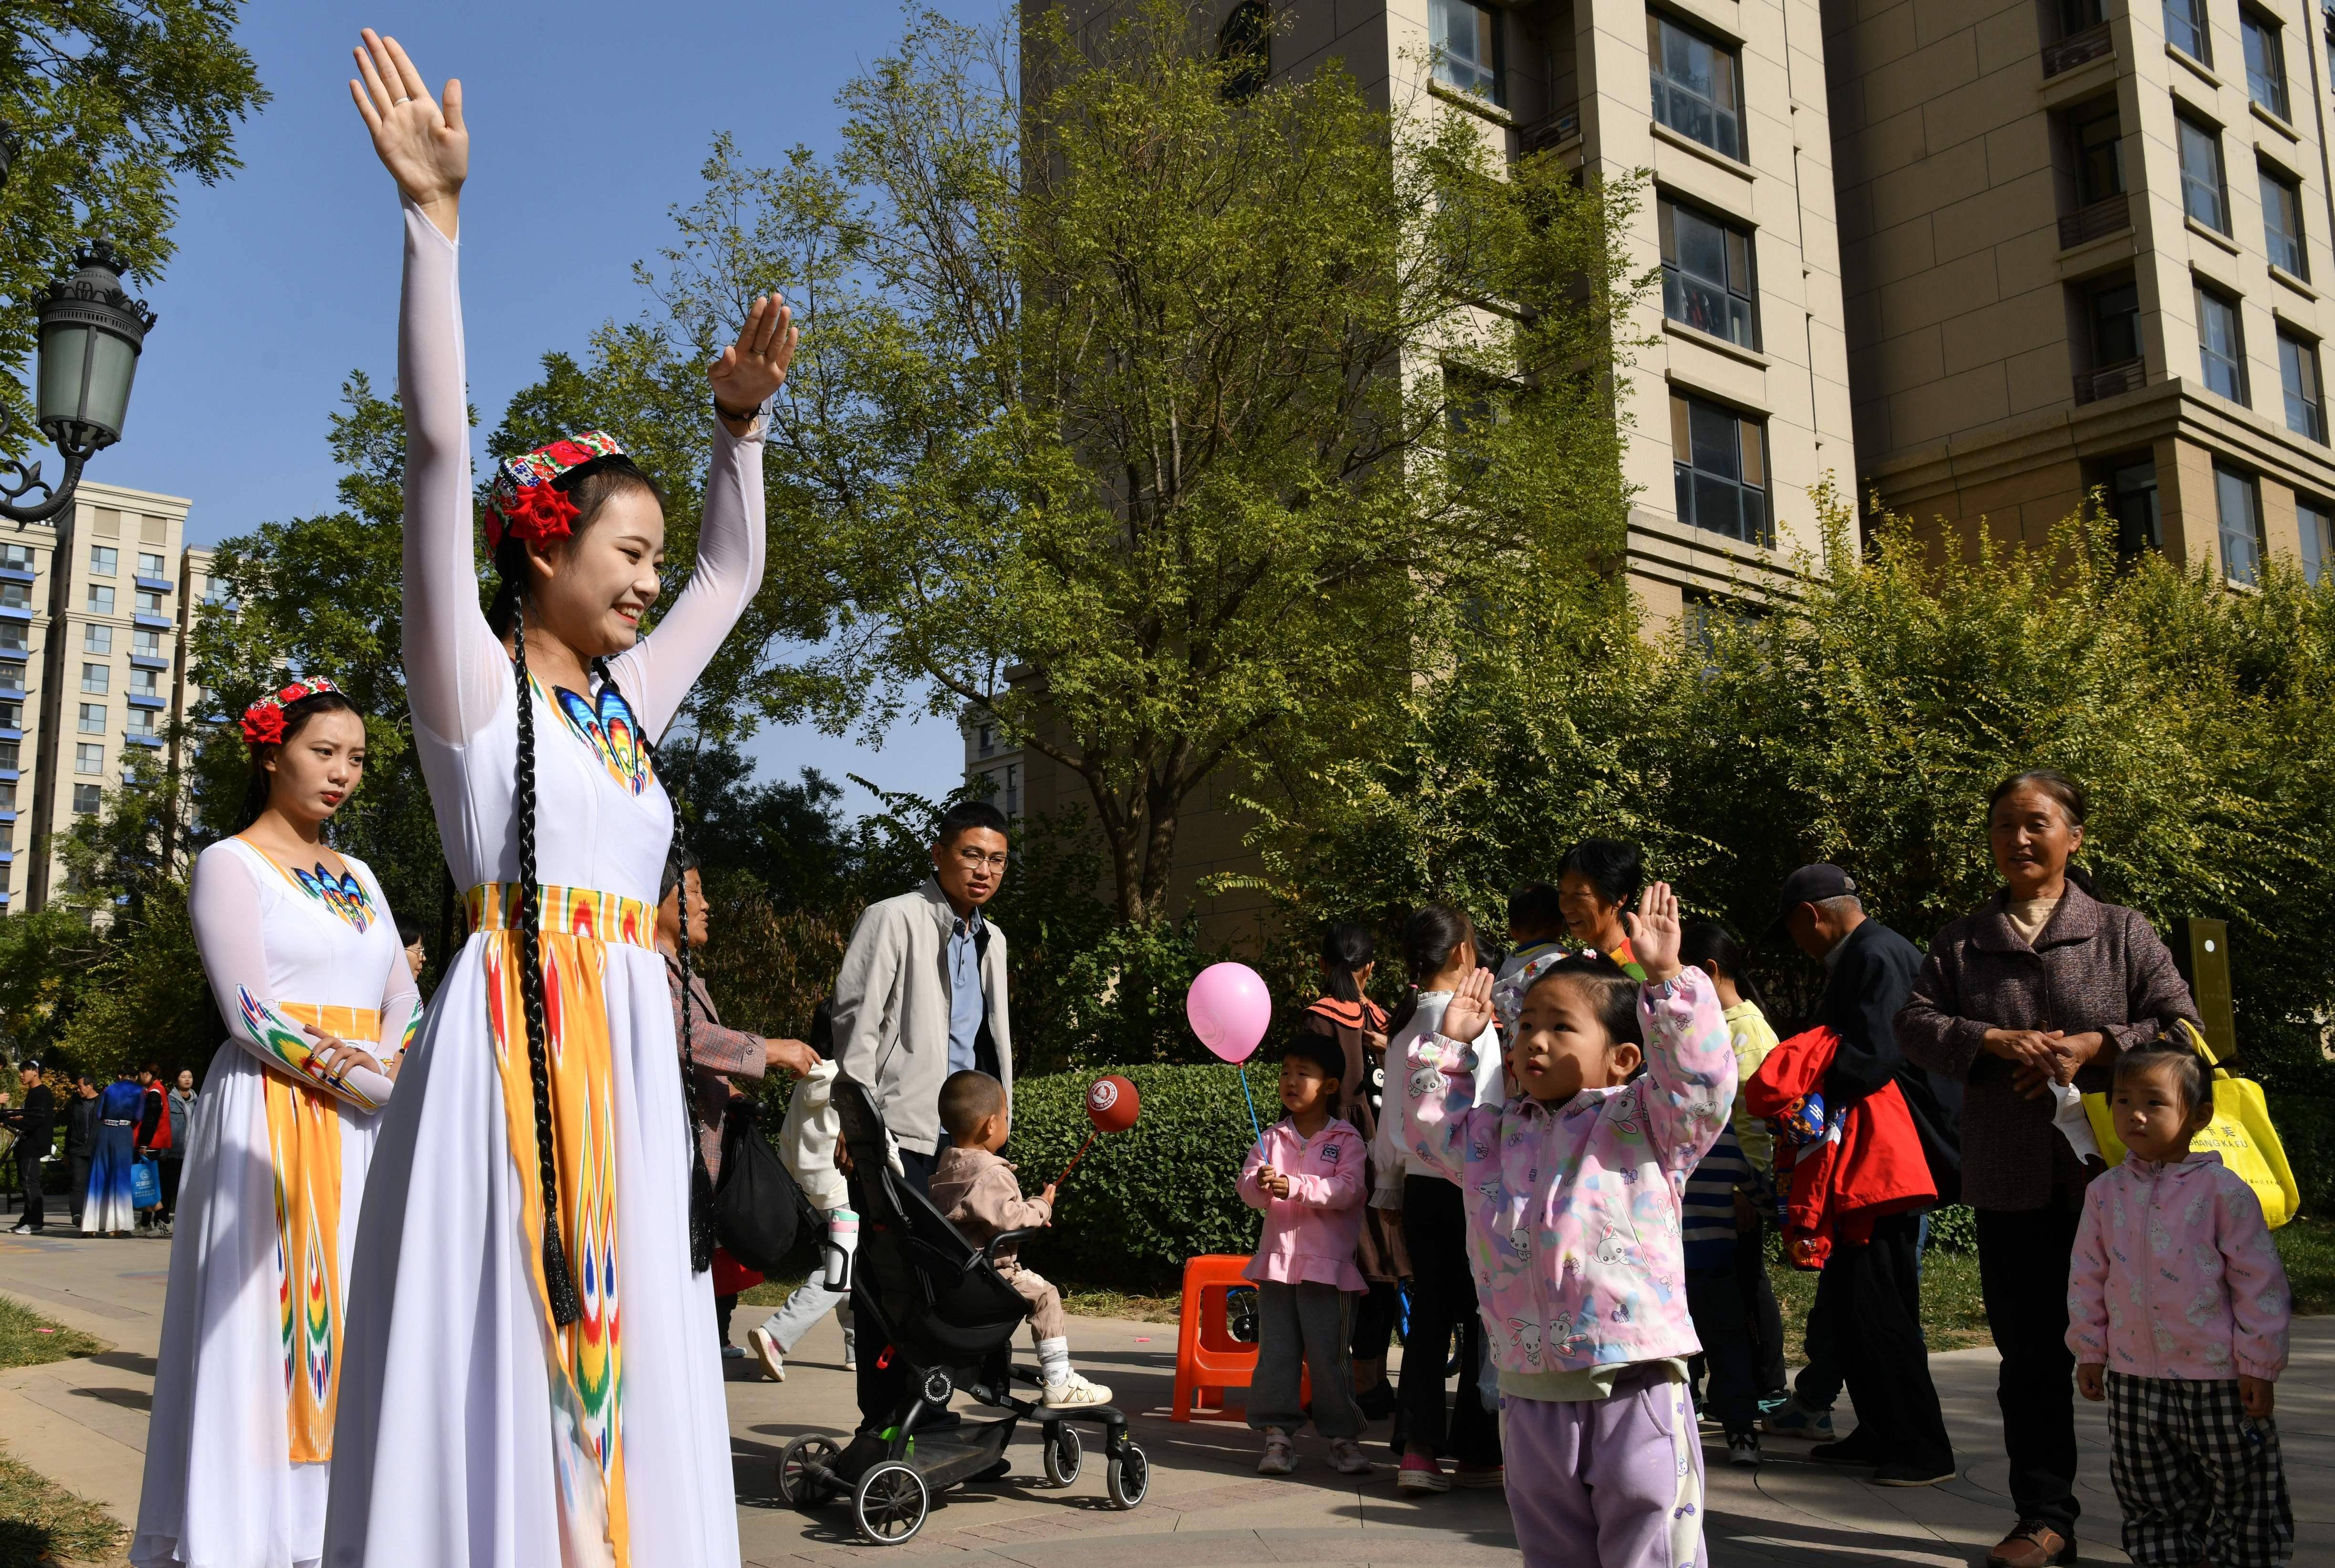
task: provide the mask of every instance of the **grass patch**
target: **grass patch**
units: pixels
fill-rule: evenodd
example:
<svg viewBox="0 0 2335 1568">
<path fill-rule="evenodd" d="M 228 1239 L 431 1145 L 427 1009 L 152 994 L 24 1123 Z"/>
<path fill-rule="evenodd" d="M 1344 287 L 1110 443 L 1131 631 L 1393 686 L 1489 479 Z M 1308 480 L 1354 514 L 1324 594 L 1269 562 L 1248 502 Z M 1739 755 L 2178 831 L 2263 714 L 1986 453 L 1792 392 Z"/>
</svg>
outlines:
<svg viewBox="0 0 2335 1568">
<path fill-rule="evenodd" d="M 1978 1261 L 1974 1253 L 1933 1251 L 1924 1253 L 1922 1274 L 1923 1329 L 1931 1351 L 1954 1350 L 1991 1343 L 1980 1288 Z M 1796 1366 L 1805 1362 L 1805 1332 L 1808 1312 L 1814 1302 L 1818 1273 L 1795 1270 L 1771 1259 L 1768 1268 L 1786 1332 L 1788 1360 Z"/>
<path fill-rule="evenodd" d="M 1179 1319 L 1181 1295 L 1158 1296 L 1130 1294 L 1109 1288 L 1061 1287 L 1065 1311 L 1073 1315 L 1122 1319 L 1156 1323 L 1176 1323 Z"/>
<path fill-rule="evenodd" d="M 99 1505 L 56 1486 L 4 1453 L 0 1453 L 0 1568 L 32 1568 L 62 1561 L 120 1563 L 131 1534 Z"/>
<path fill-rule="evenodd" d="M 0 1370 L 34 1365 L 92 1355 L 110 1348 L 106 1342 L 48 1321 L 12 1299 L 0 1294 Z"/>
</svg>

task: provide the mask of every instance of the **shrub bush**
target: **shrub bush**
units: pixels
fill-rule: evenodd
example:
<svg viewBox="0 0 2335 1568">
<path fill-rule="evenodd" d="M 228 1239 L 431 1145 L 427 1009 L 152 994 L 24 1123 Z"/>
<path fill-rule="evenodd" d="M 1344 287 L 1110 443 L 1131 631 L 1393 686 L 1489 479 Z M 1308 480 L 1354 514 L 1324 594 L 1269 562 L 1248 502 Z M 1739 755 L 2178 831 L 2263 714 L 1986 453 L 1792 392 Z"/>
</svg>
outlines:
<svg viewBox="0 0 2335 1568">
<path fill-rule="evenodd" d="M 1061 1283 L 1152 1291 L 1174 1290 L 1187 1258 L 1206 1253 L 1250 1253 L 1259 1235 L 1260 1216 L 1238 1197 L 1235 1181 L 1254 1141 L 1236 1070 L 1226 1066 L 1138 1065 L 1024 1079 L 1015 1084 L 1012 1132 L 1004 1154 L 1017 1165 L 1025 1194 L 1034 1195 L 1060 1173 L 1092 1128 L 1084 1111 L 1085 1090 L 1101 1071 L 1117 1071 L 1135 1082 L 1141 1100 L 1138 1124 L 1125 1133 L 1100 1136 L 1061 1193 L 1055 1226 L 1023 1248 L 1032 1266 Z M 1252 1091 L 1271 1081 L 1252 1075 Z"/>
<path fill-rule="evenodd" d="M 2268 1098 L 2271 1117 L 2301 1192 L 2301 1212 L 2319 1217 L 2335 1216 L 2335 1099 L 2297 1095 L 2272 1095 Z"/>
</svg>

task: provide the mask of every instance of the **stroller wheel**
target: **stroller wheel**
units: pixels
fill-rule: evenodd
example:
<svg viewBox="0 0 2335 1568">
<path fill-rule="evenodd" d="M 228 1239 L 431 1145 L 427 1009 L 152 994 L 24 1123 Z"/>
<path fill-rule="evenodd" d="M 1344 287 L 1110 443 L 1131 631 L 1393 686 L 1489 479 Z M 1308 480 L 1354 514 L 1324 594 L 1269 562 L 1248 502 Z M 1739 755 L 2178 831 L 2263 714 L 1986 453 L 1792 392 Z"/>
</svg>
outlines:
<svg viewBox="0 0 2335 1568">
<path fill-rule="evenodd" d="M 841 1452 L 835 1442 L 823 1435 L 807 1434 L 793 1439 L 784 1449 L 776 1467 L 776 1486 L 782 1500 L 791 1506 L 809 1509 L 825 1499 L 824 1473 L 830 1471 Z M 814 1468 L 822 1473 L 815 1476 Z"/>
<path fill-rule="evenodd" d="M 1132 1441 L 1127 1441 L 1109 1466 L 1106 1476 L 1108 1495 L 1114 1507 L 1122 1510 L 1130 1510 L 1139 1505 L 1148 1493 L 1148 1461 L 1141 1448 Z"/>
<path fill-rule="evenodd" d="M 1051 1484 L 1057 1486 L 1068 1486 L 1075 1482 L 1082 1468 L 1082 1446 L 1076 1429 L 1066 1423 L 1057 1423 L 1047 1432 L 1042 1444 L 1044 1474 Z"/>
<path fill-rule="evenodd" d="M 912 1466 L 899 1461 L 889 1461 L 871 1466 L 862 1476 L 854 1494 L 854 1519 L 858 1534 L 868 1544 L 887 1546 L 906 1544 L 919 1532 L 929 1512 L 929 1492 L 924 1478 Z"/>
</svg>

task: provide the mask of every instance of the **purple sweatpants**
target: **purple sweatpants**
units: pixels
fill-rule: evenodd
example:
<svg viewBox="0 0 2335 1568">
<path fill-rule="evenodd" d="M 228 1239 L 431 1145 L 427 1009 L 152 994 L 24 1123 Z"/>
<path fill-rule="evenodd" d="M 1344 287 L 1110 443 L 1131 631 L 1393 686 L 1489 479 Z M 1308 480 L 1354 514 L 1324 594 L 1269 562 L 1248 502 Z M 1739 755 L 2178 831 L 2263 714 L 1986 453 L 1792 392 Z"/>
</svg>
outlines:
<svg viewBox="0 0 2335 1568">
<path fill-rule="evenodd" d="M 1685 1384 L 1657 1380 L 1662 1372 L 1652 1367 L 1623 1374 L 1605 1400 L 1557 1402 L 1502 1396 L 1501 1420 L 1507 1495 L 1526 1568 L 1579 1568 L 1592 1561 L 1601 1568 L 1708 1568 L 1702 1529 L 1703 1471 L 1700 1439 Z"/>
</svg>

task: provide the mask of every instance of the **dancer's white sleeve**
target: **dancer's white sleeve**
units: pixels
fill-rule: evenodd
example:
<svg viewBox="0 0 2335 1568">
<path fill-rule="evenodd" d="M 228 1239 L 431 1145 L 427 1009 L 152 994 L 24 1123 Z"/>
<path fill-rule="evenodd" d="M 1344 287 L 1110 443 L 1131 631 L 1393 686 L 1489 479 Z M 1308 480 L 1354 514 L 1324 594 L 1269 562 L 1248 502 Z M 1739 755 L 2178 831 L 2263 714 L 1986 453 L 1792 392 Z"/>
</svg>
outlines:
<svg viewBox="0 0 2335 1568">
<path fill-rule="evenodd" d="M 400 382 L 406 421 L 404 653 L 411 705 L 415 720 L 442 740 L 459 744 L 485 725 L 514 695 L 509 658 L 480 612 L 457 246 L 410 201 L 404 204 L 405 260 L 401 322 Z M 764 562 L 763 420 L 740 439 L 715 420 L 696 565 L 692 577 L 652 634 L 611 663 L 611 673 L 651 739 L 663 736 L 694 682 L 760 587 Z"/>
<path fill-rule="evenodd" d="M 197 860 L 189 897 L 191 923 L 205 971 L 230 1036 L 264 1063 L 363 1109 L 376 1109 L 388 1102 L 392 1087 L 388 1078 L 359 1067 L 336 1080 L 311 1063 L 315 1040 L 301 1024 L 283 1015 L 272 992 L 262 933 L 262 902 L 256 874 L 237 856 L 206 855 Z"/>
<path fill-rule="evenodd" d="M 386 1068 L 412 1042 L 423 1021 L 424 1008 L 412 972 L 402 949 L 385 978 L 383 995 L 379 1010 L 381 1027 L 378 1047 L 373 1053 Z M 367 866 L 363 872 L 383 920 L 394 920 L 385 895 Z"/>
</svg>

